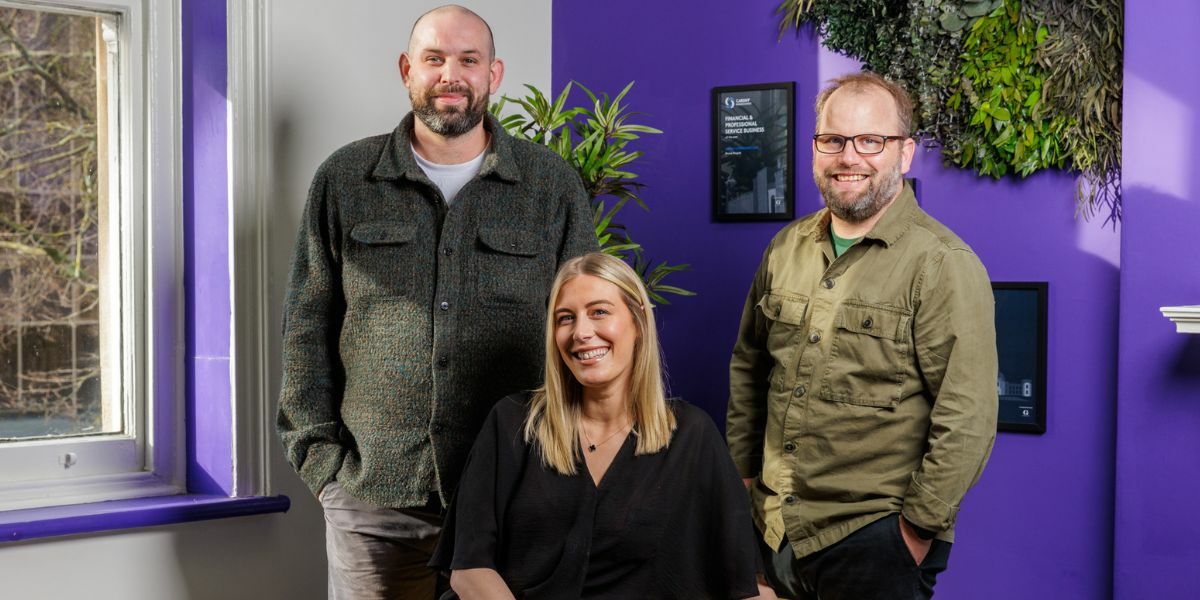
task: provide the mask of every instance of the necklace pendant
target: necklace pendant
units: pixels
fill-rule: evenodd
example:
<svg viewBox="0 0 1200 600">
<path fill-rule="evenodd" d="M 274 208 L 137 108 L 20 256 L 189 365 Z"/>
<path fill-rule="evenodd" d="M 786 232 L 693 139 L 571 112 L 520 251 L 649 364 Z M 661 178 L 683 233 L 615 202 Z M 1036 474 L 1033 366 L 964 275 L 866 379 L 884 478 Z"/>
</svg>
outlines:
<svg viewBox="0 0 1200 600">
<path fill-rule="evenodd" d="M 594 444 L 590 444 L 587 449 L 588 449 L 588 452 L 595 452 L 597 448 L 598 447 Z"/>
</svg>

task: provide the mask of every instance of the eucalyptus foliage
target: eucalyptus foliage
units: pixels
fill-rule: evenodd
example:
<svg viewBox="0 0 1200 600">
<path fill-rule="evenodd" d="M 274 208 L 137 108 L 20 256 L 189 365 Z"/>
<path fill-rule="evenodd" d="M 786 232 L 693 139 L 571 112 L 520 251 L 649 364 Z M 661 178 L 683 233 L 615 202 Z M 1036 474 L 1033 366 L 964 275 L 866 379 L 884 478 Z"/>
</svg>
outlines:
<svg viewBox="0 0 1200 600">
<path fill-rule="evenodd" d="M 945 162 L 997 178 L 1011 174 L 1026 176 L 1043 168 L 1066 168 L 1082 173 L 1077 191 L 1078 212 L 1086 217 L 1106 211 L 1110 220 L 1120 218 L 1120 157 L 1123 6 L 1121 0 L 875 0 L 784 0 L 779 7 L 781 36 L 788 30 L 809 23 L 821 32 L 823 46 L 862 60 L 865 68 L 899 81 L 912 93 L 916 106 L 916 133 L 928 144 L 941 144 Z"/>
<path fill-rule="evenodd" d="M 661 130 L 632 122 L 630 118 L 640 114 L 629 111 L 623 101 L 633 85 L 632 81 L 612 99 L 606 94 L 597 95 L 581 84 L 572 81 L 552 100 L 536 87 L 526 84 L 529 94 L 520 98 L 505 97 L 489 108 L 509 133 L 515 137 L 547 146 L 565 159 L 580 175 L 592 206 L 594 229 L 601 251 L 630 262 L 646 284 L 651 300 L 661 304 L 670 304 L 664 295 L 691 296 L 695 293 L 663 282 L 671 274 L 689 268 L 687 264 L 672 265 L 665 261 L 655 264 L 645 256 L 643 247 L 632 239 L 625 227 L 615 221 L 620 211 L 631 201 L 645 210 L 650 210 L 639 193 L 643 186 L 629 166 L 644 154 L 628 147 L 643 134 L 660 134 Z M 573 84 L 577 86 L 588 96 L 589 104 L 582 106 L 566 107 Z M 504 106 L 510 102 L 520 107 L 522 112 L 502 116 Z"/>
<path fill-rule="evenodd" d="M 946 30 L 947 15 L 955 15 L 931 0 L 911 3 L 909 24 L 906 41 L 890 54 L 892 62 L 878 71 L 896 81 L 904 82 L 914 100 L 915 120 L 921 137 L 927 141 L 953 139 L 964 125 L 961 113 L 943 109 L 949 98 L 953 81 L 958 75 L 961 61 L 962 30 Z"/>
</svg>

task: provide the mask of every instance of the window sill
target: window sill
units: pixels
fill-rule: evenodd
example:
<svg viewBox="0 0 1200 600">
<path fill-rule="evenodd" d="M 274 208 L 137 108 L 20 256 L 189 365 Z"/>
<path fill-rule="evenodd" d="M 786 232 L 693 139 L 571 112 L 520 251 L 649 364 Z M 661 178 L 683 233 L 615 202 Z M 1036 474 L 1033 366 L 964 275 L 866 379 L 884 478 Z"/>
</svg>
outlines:
<svg viewBox="0 0 1200 600">
<path fill-rule="evenodd" d="M 1192 306 L 1175 306 L 1161 307 L 1160 310 L 1164 316 L 1174 322 L 1178 333 L 1183 333 L 1200 334 L 1200 305 Z"/>
<path fill-rule="evenodd" d="M 188 494 L 184 495 L 144 498 L 0 512 L 0 543 L 82 533 L 88 533 L 279 512 L 286 512 L 290 507 L 290 499 L 286 496 L 268 496 L 230 497 L 215 495 Z"/>
</svg>

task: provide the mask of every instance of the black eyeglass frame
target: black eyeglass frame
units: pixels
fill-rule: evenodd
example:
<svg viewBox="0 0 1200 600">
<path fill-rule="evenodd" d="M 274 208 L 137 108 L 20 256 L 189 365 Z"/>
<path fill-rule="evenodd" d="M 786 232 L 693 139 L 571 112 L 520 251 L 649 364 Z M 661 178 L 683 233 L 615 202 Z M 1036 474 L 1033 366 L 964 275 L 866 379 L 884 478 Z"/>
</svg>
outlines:
<svg viewBox="0 0 1200 600">
<path fill-rule="evenodd" d="M 862 155 L 873 156 L 883 153 L 886 149 L 888 141 L 895 140 L 908 140 L 910 136 L 893 136 L 877 134 L 860 134 L 853 136 L 847 136 L 839 134 L 825 133 L 818 133 L 813 136 L 814 148 L 817 152 L 828 155 L 839 154 L 844 151 L 845 147 L 846 141 L 850 141 L 856 153 Z M 878 152 L 865 152 L 859 149 L 857 145 L 857 139 L 871 137 L 882 138 L 884 141 Z M 824 136 L 830 136 L 841 138 L 841 147 L 837 150 L 828 152 L 820 149 L 818 139 Z"/>
</svg>

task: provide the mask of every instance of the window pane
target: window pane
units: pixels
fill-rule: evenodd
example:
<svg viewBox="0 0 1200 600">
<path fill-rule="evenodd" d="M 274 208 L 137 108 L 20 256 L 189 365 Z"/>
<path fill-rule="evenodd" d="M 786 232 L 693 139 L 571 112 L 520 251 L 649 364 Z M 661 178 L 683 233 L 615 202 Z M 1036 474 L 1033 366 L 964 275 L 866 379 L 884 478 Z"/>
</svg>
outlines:
<svg viewBox="0 0 1200 600">
<path fill-rule="evenodd" d="M 101 357 L 106 337 L 119 329 L 116 323 L 101 323 L 101 284 L 107 240 L 103 239 L 106 195 L 103 188 L 104 142 L 108 136 L 97 132 L 106 122 L 107 59 L 97 17 L 28 9 L 0 8 L 0 441 L 117 432 L 123 429 L 118 394 L 106 399 L 101 384 Z"/>
</svg>

